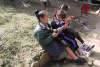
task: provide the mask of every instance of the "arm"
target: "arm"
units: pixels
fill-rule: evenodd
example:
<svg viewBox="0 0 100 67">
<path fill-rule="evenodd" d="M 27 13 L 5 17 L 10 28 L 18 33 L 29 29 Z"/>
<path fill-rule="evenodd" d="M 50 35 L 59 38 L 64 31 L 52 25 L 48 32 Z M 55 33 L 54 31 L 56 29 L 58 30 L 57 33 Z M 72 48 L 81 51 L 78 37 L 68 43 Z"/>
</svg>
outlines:
<svg viewBox="0 0 100 67">
<path fill-rule="evenodd" d="M 59 33 L 64 29 L 68 28 L 68 24 L 66 24 L 61 27 L 57 28 L 57 33 Z"/>
<path fill-rule="evenodd" d="M 44 46 L 48 46 L 46 45 L 49 44 L 52 40 L 54 38 L 52 34 L 47 37 L 45 35 L 43 31 L 38 31 L 40 32 L 36 32 L 35 35 L 36 38 L 40 44 L 40 45 Z"/>
<path fill-rule="evenodd" d="M 59 26 L 61 27 L 57 28 L 57 32 L 60 33 L 62 30 L 67 29 L 68 29 L 68 23 L 63 23 L 63 26 Z"/>
<path fill-rule="evenodd" d="M 74 17 L 76 16 L 70 16 L 65 22 L 65 24 L 68 24 L 73 18 Z"/>
<path fill-rule="evenodd" d="M 51 25 L 53 29 L 57 29 L 57 33 L 60 33 L 62 30 L 67 28 L 68 26 L 68 24 L 66 24 L 61 27 L 58 26 L 55 22 L 56 21 L 52 21 L 51 24 Z"/>
<path fill-rule="evenodd" d="M 59 10 L 58 8 L 55 13 L 52 15 L 52 20 L 55 16 L 56 18 L 57 13 Z"/>
</svg>

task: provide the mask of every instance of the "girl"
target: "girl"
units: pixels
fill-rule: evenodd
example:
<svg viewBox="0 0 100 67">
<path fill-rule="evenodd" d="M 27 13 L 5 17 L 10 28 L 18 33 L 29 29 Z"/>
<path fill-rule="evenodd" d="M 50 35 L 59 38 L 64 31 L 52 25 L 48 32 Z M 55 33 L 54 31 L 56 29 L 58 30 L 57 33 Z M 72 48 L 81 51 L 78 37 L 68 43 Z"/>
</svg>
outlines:
<svg viewBox="0 0 100 67">
<path fill-rule="evenodd" d="M 47 0 L 41 0 L 39 1 L 43 1 L 44 9 L 44 11 L 47 7 Z"/>
<path fill-rule="evenodd" d="M 66 31 L 67 32 L 71 34 L 74 39 L 77 38 L 82 44 L 86 44 L 77 31 L 69 27 L 68 27 Z M 53 15 L 52 18 L 55 18 L 57 14 L 58 11 L 60 10 L 64 10 L 64 11 L 67 15 L 68 9 L 69 8 L 70 8 L 68 5 L 64 4 L 65 5 L 61 5 L 58 9 Z M 74 16 L 72 16 L 70 17 L 67 19 L 66 20 L 66 16 L 63 20 L 65 24 L 66 22 L 69 26 L 69 23 L 72 19 Z"/>
<path fill-rule="evenodd" d="M 84 12 L 86 16 L 84 17 L 88 18 L 87 15 L 88 15 L 89 7 L 91 3 L 91 0 L 84 0 L 81 8 L 81 13 L 80 17 L 82 17 L 82 15 Z"/>
<path fill-rule="evenodd" d="M 82 57 L 81 53 L 79 49 L 79 45 L 78 47 L 77 43 L 73 37 L 73 35 L 71 35 L 68 31 L 67 33 L 67 29 L 62 30 L 60 33 L 58 30 L 59 34 L 58 36 L 63 40 L 64 40 L 69 43 L 70 47 L 71 49 L 72 47 L 72 49 L 78 57 L 82 58 L 83 56 Z M 66 14 L 63 10 L 59 10 L 57 13 L 56 18 L 54 18 L 51 24 L 53 29 L 56 29 L 62 27 L 65 23 L 63 21 L 64 18 L 66 18 Z"/>
<path fill-rule="evenodd" d="M 68 46 L 70 45 L 66 44 L 66 48 L 58 43 L 56 42 L 54 38 L 58 36 L 58 33 L 53 32 L 52 29 L 51 25 L 50 25 L 46 22 L 48 22 L 48 15 L 46 11 L 42 11 L 38 12 L 39 11 L 35 12 L 38 20 L 39 22 L 34 31 L 34 34 L 36 38 L 39 42 L 39 43 L 45 51 L 47 51 L 54 60 L 59 60 L 65 58 L 72 60 L 74 60 L 78 62 L 84 62 L 87 60 L 84 58 L 80 58 L 76 57 L 69 47 Z M 64 25 L 60 28 L 59 29 L 58 31 L 60 32 L 68 26 L 66 24 Z"/>
</svg>

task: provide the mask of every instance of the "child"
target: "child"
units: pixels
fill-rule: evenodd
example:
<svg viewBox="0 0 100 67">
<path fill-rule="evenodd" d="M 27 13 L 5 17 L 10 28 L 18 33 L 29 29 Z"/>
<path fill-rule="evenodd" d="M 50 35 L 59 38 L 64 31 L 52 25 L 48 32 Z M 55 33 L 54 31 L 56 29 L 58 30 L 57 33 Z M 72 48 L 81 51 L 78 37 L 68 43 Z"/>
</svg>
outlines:
<svg viewBox="0 0 100 67">
<path fill-rule="evenodd" d="M 69 34 L 72 34 L 75 40 L 76 37 L 82 44 L 86 44 L 82 38 L 81 37 L 79 33 L 77 33 L 79 32 L 71 28 L 68 28 L 67 31 L 71 33 Z M 56 13 L 53 14 L 52 18 L 56 17 L 58 11 L 60 10 L 64 10 L 66 14 L 67 14 L 69 6 L 65 4 L 61 6 L 60 6 L 56 12 Z M 69 19 L 64 18 L 63 20 L 66 24 L 67 23 L 73 19 L 71 17 L 74 17 L 72 16 L 68 18 Z"/>
<path fill-rule="evenodd" d="M 39 1 L 43 1 L 44 9 L 48 8 L 47 7 L 47 0 L 41 0 Z"/>
<path fill-rule="evenodd" d="M 71 33 L 66 30 L 68 29 L 65 29 L 60 32 L 58 30 L 59 34 L 58 37 L 62 39 L 60 40 L 64 40 L 69 43 L 71 49 L 72 48 L 74 49 L 72 49 L 78 57 L 82 58 L 84 56 L 82 56 L 80 51 L 79 48 L 79 47 L 75 39 Z M 66 18 L 66 14 L 65 11 L 61 10 L 60 10 L 57 12 L 56 19 L 55 16 L 51 24 L 51 25 L 53 29 L 57 29 L 58 27 L 58 29 L 64 25 L 65 23 L 63 21 L 64 18 Z"/>
<path fill-rule="evenodd" d="M 82 17 L 82 14 L 85 13 L 87 15 L 85 17 L 88 18 L 87 16 L 88 15 L 89 7 L 91 3 L 91 0 L 84 0 L 81 8 L 81 13 L 80 17 Z"/>
</svg>

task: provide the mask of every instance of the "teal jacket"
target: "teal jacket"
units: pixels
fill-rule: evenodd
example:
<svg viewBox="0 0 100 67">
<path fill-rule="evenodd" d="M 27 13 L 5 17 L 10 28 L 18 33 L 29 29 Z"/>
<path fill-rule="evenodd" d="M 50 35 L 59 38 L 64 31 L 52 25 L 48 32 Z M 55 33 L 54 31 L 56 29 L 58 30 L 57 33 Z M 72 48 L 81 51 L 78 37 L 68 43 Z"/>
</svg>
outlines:
<svg viewBox="0 0 100 67">
<path fill-rule="evenodd" d="M 53 41 L 54 38 L 52 34 L 52 28 L 47 22 L 47 26 L 48 25 L 50 29 L 48 30 L 47 28 L 43 28 L 38 22 L 38 24 L 35 29 L 34 32 L 34 34 L 39 43 L 42 47 L 46 47 L 50 45 L 54 40 Z"/>
</svg>

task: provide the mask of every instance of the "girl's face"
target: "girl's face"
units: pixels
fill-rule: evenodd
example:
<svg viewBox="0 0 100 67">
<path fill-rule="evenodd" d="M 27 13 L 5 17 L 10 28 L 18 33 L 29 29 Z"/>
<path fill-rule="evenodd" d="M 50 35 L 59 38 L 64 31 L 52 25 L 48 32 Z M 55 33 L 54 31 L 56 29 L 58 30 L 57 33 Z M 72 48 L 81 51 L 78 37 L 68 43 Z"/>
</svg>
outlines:
<svg viewBox="0 0 100 67">
<path fill-rule="evenodd" d="M 48 21 L 48 14 L 46 13 L 44 17 L 44 22 L 47 23 Z"/>
<path fill-rule="evenodd" d="M 68 10 L 66 10 L 65 12 L 67 15 Z"/>
<path fill-rule="evenodd" d="M 42 23 L 47 23 L 48 21 L 48 15 L 46 11 L 44 18 L 43 16 L 43 19 L 42 17 L 40 18 Z"/>
<path fill-rule="evenodd" d="M 56 16 L 57 20 L 62 21 L 61 16 L 60 18 L 57 14 Z"/>
</svg>

